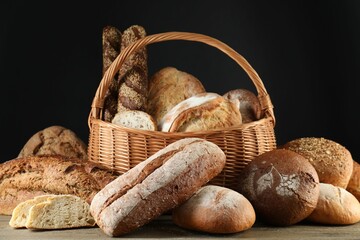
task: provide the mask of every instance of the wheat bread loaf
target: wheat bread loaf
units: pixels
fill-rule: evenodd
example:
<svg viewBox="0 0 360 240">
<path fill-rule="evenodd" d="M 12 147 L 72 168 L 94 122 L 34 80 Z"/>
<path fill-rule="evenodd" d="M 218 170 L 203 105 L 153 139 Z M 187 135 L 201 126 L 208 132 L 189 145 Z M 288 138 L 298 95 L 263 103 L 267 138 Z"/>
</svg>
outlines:
<svg viewBox="0 0 360 240">
<path fill-rule="evenodd" d="M 212 185 L 207 185 L 198 190 L 190 199 L 172 211 L 172 219 L 174 223 L 183 228 L 211 233 L 219 233 L 223 234 L 228 233 L 234 233 L 244 231 L 252 227 L 256 220 L 255 212 L 250 202 L 241 194 L 233 190 L 223 187 Z"/>
<path fill-rule="evenodd" d="M 146 130 L 156 131 L 157 129 L 157 125 L 153 117 L 145 112 L 138 110 L 128 110 L 126 111 L 122 111 L 117 113 L 114 117 L 112 121 L 112 123 L 122 126 L 132 128 Z"/>
<path fill-rule="evenodd" d="M 354 161 L 353 162 L 353 169 L 351 177 L 347 186 L 346 190 L 353 194 L 360 202 L 360 165 L 358 162 Z"/>
<path fill-rule="evenodd" d="M 90 207 L 91 212 L 100 228 L 109 236 L 119 236 L 130 232 L 149 222 L 162 214 L 179 205 L 188 199 L 201 187 L 222 171 L 225 164 L 225 153 L 216 145 L 203 139 L 195 138 L 186 138 L 174 142 L 137 165 L 104 187 L 100 192 L 95 195 Z"/>
</svg>

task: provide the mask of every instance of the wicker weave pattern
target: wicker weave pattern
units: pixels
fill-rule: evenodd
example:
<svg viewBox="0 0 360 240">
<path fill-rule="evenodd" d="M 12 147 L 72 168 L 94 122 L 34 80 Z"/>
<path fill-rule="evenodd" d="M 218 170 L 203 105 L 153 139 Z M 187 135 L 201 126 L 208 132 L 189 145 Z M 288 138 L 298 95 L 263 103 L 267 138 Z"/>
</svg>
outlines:
<svg viewBox="0 0 360 240">
<path fill-rule="evenodd" d="M 89 117 L 89 125 L 90 131 L 88 153 L 90 161 L 97 162 L 114 170 L 123 173 L 146 159 L 159 150 L 165 147 L 169 144 L 180 139 L 188 137 L 199 137 L 210 141 L 218 145 L 225 153 L 227 157 L 226 165 L 222 173 L 221 173 L 210 182 L 216 185 L 234 188 L 236 180 L 240 173 L 242 168 L 250 161 L 260 154 L 273 149 L 277 146 L 274 131 L 275 119 L 270 98 L 260 78 L 256 72 L 242 56 L 225 44 L 213 38 L 201 34 L 180 32 L 167 32 L 148 36 L 132 44 L 122 51 L 104 75 L 94 97 Z M 101 120 L 105 93 L 112 79 L 127 57 L 138 49 L 150 44 L 170 40 L 183 40 L 201 42 L 214 47 L 222 51 L 236 62 L 243 68 L 253 82 L 258 92 L 258 96 L 261 106 L 265 113 L 265 117 L 260 120 L 234 127 L 222 129 L 192 133 L 170 133 L 155 131 L 149 131 L 127 128 L 112 124 Z"/>
</svg>

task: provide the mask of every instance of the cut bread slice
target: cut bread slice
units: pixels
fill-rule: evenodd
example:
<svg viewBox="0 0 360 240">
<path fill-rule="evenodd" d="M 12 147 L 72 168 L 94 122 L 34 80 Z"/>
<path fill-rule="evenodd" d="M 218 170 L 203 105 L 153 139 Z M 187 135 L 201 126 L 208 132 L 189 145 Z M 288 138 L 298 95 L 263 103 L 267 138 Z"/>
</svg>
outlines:
<svg viewBox="0 0 360 240">
<path fill-rule="evenodd" d="M 89 210 L 89 204 L 80 198 L 74 195 L 42 195 L 44 196 L 39 196 L 21 203 L 14 209 L 12 217 L 9 223 L 11 227 L 18 228 L 25 227 L 31 229 L 62 229 L 67 228 L 90 227 L 95 225 L 95 221 Z"/>
<path fill-rule="evenodd" d="M 18 204 L 14 209 L 12 213 L 12 216 L 10 220 L 9 225 L 14 228 L 25 228 L 26 223 L 28 216 L 29 211 L 31 207 L 37 204 L 47 200 L 50 197 L 56 195 L 42 195 L 25 201 Z"/>
<path fill-rule="evenodd" d="M 157 125 L 153 117 L 147 113 L 139 110 L 130 110 L 126 111 L 122 111 L 117 113 L 114 117 L 112 121 L 112 123 L 126 127 L 139 129 L 156 131 L 157 129 Z"/>
</svg>

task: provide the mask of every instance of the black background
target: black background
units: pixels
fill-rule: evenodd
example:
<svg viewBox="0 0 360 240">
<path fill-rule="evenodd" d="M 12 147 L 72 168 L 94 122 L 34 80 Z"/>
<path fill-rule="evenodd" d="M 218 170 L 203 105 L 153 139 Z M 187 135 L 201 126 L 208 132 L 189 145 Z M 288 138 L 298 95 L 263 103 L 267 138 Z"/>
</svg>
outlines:
<svg viewBox="0 0 360 240">
<path fill-rule="evenodd" d="M 103 26 L 112 25 L 122 30 L 134 24 L 142 25 L 149 34 L 171 31 L 183 31 L 201 33 L 214 37 L 229 45 L 245 57 L 259 74 L 273 102 L 276 119 L 275 133 L 279 145 L 296 138 L 308 136 L 323 137 L 336 141 L 349 149 L 355 160 L 360 159 L 358 144 L 360 118 L 358 112 L 360 52 L 360 1 L 223 1 L 87 1 L 74 3 L 61 1 L 14 1 L 0 2 L 0 21 L 0 100 L 1 106 L 0 131 L 2 140 L 0 146 L 0 162 L 16 157 L 24 144 L 34 133 L 51 125 L 61 125 L 70 129 L 87 143 L 89 131 L 87 123 L 90 107 L 101 78 L 102 63 L 101 35 Z M 255 91 L 254 86 L 241 68 L 219 51 L 203 44 L 178 41 L 149 45 L 148 50 L 150 75 L 164 66 L 173 66 L 193 74 L 201 80 L 208 91 L 222 94 L 234 88 L 246 88 Z"/>
</svg>

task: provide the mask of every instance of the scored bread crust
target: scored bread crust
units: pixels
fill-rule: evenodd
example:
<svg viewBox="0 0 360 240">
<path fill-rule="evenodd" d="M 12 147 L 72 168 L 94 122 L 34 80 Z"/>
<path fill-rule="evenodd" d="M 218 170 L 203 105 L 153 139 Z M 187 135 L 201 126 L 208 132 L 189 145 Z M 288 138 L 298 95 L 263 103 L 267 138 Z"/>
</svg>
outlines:
<svg viewBox="0 0 360 240">
<path fill-rule="evenodd" d="M 86 161 L 58 156 L 33 156 L 22 158 L 14 159 L 1 164 L 0 167 L 0 214 L 11 215 L 14 208 L 21 202 L 40 195 L 49 194 L 73 194 L 80 197 L 90 203 L 94 195 L 103 187 L 118 176 L 100 165 Z"/>
<path fill-rule="evenodd" d="M 147 223 L 158 216 L 182 203 L 186 200 L 204 184 L 221 172 L 225 164 L 225 154 L 219 147 L 212 143 L 202 139 L 195 138 L 181 139 L 161 150 L 149 158 L 128 171 L 109 184 L 96 195 L 91 204 L 90 209 L 97 223 L 107 235 L 116 236 L 127 233 Z"/>
<path fill-rule="evenodd" d="M 242 122 L 242 118 L 239 109 L 235 103 L 215 93 L 201 93 L 187 99 L 179 103 L 168 112 L 163 118 L 160 124 L 161 131 L 170 132 L 189 132 L 211 130 L 240 125 Z"/>
</svg>

